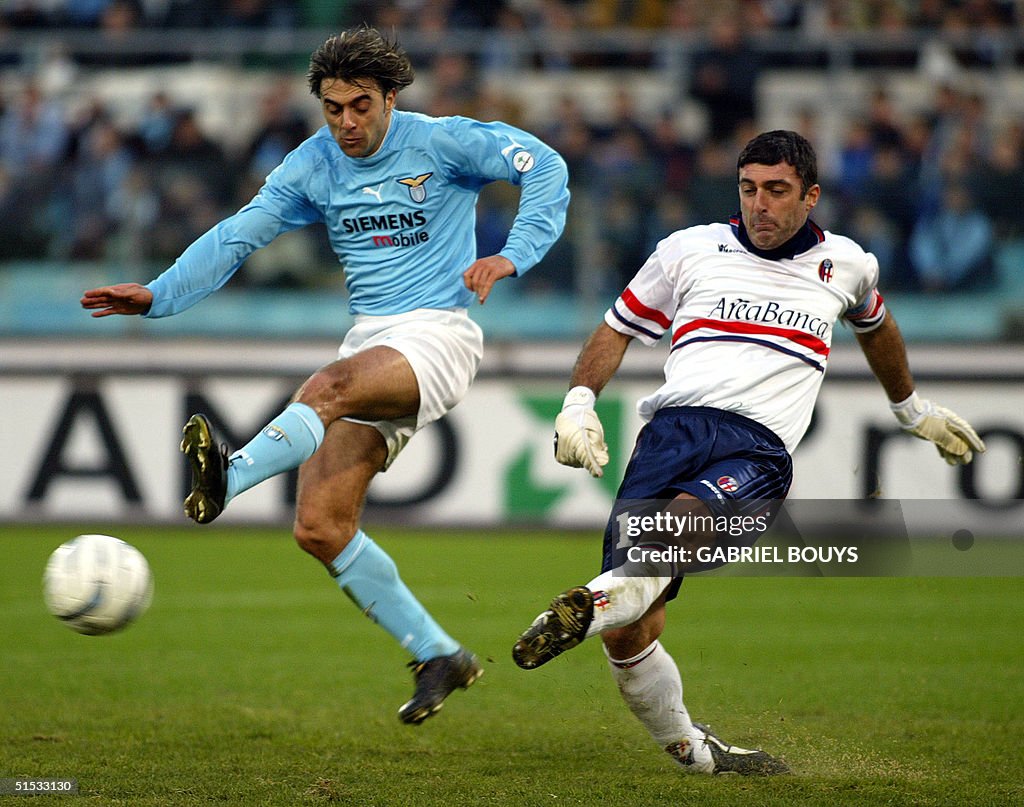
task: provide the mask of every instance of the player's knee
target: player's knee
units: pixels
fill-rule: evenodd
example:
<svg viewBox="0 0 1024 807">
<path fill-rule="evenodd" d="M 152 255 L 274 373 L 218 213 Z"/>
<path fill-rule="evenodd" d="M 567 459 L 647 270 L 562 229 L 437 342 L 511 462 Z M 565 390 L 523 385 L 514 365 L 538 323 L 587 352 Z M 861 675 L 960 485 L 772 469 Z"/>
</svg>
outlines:
<svg viewBox="0 0 1024 807">
<path fill-rule="evenodd" d="M 602 640 L 611 658 L 618 659 L 627 659 L 636 656 L 652 644 L 661 633 L 649 620 L 642 619 L 630 625 L 604 631 L 601 635 Z"/>
<path fill-rule="evenodd" d="M 327 410 L 336 417 L 344 416 L 350 404 L 351 391 L 353 384 L 353 374 L 344 362 L 336 362 L 317 371 L 303 384 L 296 396 L 296 400 L 306 404 L 319 411 Z"/>
<path fill-rule="evenodd" d="M 313 517 L 298 513 L 293 528 L 293 535 L 299 547 L 326 565 L 330 564 L 343 550 L 351 540 L 358 527 L 354 520 L 336 520 Z"/>
</svg>

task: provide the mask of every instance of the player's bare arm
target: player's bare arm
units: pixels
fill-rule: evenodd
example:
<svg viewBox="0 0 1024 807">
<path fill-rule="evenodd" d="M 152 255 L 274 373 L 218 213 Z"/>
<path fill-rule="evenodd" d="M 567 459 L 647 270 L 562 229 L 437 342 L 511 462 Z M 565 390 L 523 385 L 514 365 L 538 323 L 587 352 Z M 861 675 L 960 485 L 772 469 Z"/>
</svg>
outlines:
<svg viewBox="0 0 1024 807">
<path fill-rule="evenodd" d="M 479 303 L 484 304 L 494 285 L 497 281 L 515 274 L 515 267 L 510 260 L 499 254 L 478 259 L 464 272 L 463 277 L 466 288 L 476 293 Z"/>
<path fill-rule="evenodd" d="M 909 365 L 904 341 L 900 330 L 891 313 L 887 312 L 885 318 L 879 327 L 869 332 L 856 334 L 860 346 L 872 371 L 885 391 L 890 401 L 896 403 L 905 400 L 914 390 L 914 383 Z"/>
<path fill-rule="evenodd" d="M 83 308 L 93 310 L 92 317 L 102 317 L 114 315 L 142 315 L 149 311 L 153 301 L 153 293 L 146 287 L 136 283 L 123 283 L 85 291 L 80 301 Z"/>
<path fill-rule="evenodd" d="M 571 377 L 571 387 L 584 386 L 590 388 L 597 396 L 616 373 L 633 337 L 618 332 L 602 321 L 588 339 L 577 358 Z"/>
<path fill-rule="evenodd" d="M 857 334 L 858 341 L 872 371 L 884 389 L 890 401 L 890 407 L 904 431 L 933 443 L 944 460 L 951 465 L 971 463 L 974 453 L 984 453 L 984 443 L 970 424 L 951 410 L 919 397 L 916 392 L 906 353 L 905 345 L 898 327 L 888 311 L 882 324 L 872 331 Z"/>
<path fill-rule="evenodd" d="M 603 476 L 602 468 L 609 460 L 608 448 L 604 439 L 603 427 L 594 409 L 597 395 L 614 375 L 632 338 L 619 333 L 602 322 L 588 339 L 579 355 L 571 377 L 571 388 L 565 397 L 562 410 L 555 420 L 555 458 L 559 463 L 572 467 L 584 467 L 594 478 Z"/>
</svg>

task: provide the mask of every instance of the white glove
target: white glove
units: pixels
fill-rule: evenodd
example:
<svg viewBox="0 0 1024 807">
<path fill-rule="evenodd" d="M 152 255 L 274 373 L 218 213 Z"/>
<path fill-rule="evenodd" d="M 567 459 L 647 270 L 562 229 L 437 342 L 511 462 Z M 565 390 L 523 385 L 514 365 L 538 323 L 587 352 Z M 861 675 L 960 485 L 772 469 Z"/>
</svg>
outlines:
<svg viewBox="0 0 1024 807">
<path fill-rule="evenodd" d="M 974 450 L 982 454 L 985 450 L 985 445 L 973 428 L 962 418 L 950 410 L 934 404 L 928 400 L 922 399 L 914 392 L 905 401 L 889 404 L 904 431 L 933 443 L 949 465 L 966 464 L 972 461 Z"/>
<path fill-rule="evenodd" d="M 594 478 L 603 476 L 602 466 L 607 464 L 609 456 L 602 425 L 594 409 L 596 397 L 592 390 L 584 386 L 577 386 L 570 390 L 565 397 L 562 410 L 557 416 L 555 422 L 554 448 L 556 460 L 563 465 L 586 468 Z"/>
</svg>

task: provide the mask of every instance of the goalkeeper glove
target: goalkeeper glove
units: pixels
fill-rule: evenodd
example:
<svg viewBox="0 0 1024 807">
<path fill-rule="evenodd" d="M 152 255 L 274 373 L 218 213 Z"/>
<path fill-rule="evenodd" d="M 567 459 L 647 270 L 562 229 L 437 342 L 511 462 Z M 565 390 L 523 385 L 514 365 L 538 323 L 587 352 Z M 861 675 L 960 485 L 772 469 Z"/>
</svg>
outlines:
<svg viewBox="0 0 1024 807">
<path fill-rule="evenodd" d="M 904 431 L 933 443 L 943 458 L 949 465 L 966 464 L 972 461 L 974 450 L 982 454 L 985 450 L 984 443 L 972 427 L 962 418 L 950 410 L 918 397 L 916 391 L 903 401 L 889 404 Z"/>
<path fill-rule="evenodd" d="M 602 477 L 602 467 L 610 460 L 602 426 L 594 408 L 596 397 L 592 390 L 584 386 L 578 386 L 571 389 L 565 397 L 562 410 L 557 416 L 555 422 L 554 449 L 556 460 L 563 465 L 586 468 L 593 477 Z"/>
</svg>

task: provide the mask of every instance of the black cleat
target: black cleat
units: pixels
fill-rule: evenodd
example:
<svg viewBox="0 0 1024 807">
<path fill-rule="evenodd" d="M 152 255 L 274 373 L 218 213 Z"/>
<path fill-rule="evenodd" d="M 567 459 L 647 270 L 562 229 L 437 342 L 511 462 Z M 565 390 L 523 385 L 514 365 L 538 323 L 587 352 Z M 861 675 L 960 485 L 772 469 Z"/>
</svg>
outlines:
<svg viewBox="0 0 1024 807">
<path fill-rule="evenodd" d="M 419 724 L 439 711 L 442 707 L 446 698 L 457 688 L 467 689 L 485 672 L 475 656 L 464 648 L 452 655 L 439 657 L 423 662 L 410 662 L 416 682 L 416 688 L 412 698 L 399 709 L 399 717 L 402 722 L 409 724 Z"/>
<path fill-rule="evenodd" d="M 193 414 L 183 428 L 183 435 L 180 448 L 189 460 L 192 473 L 192 488 L 184 502 L 184 513 L 197 523 L 204 524 L 211 522 L 220 515 L 225 506 L 228 459 L 226 446 L 218 446 L 214 441 L 209 420 L 203 414 Z"/>
<path fill-rule="evenodd" d="M 594 612 L 594 600 L 592 592 L 588 588 L 580 586 L 569 589 L 555 597 L 547 610 L 538 616 L 527 630 L 522 633 L 512 649 L 512 657 L 516 664 L 523 669 L 533 669 L 540 666 L 582 642 L 592 621 Z"/>
<path fill-rule="evenodd" d="M 752 776 L 767 776 L 791 773 L 789 767 L 782 761 L 761 750 L 748 750 L 727 744 L 719 738 L 705 725 L 694 723 L 694 727 L 704 734 L 704 745 L 711 753 L 713 764 L 712 774 L 736 774 Z"/>
</svg>

